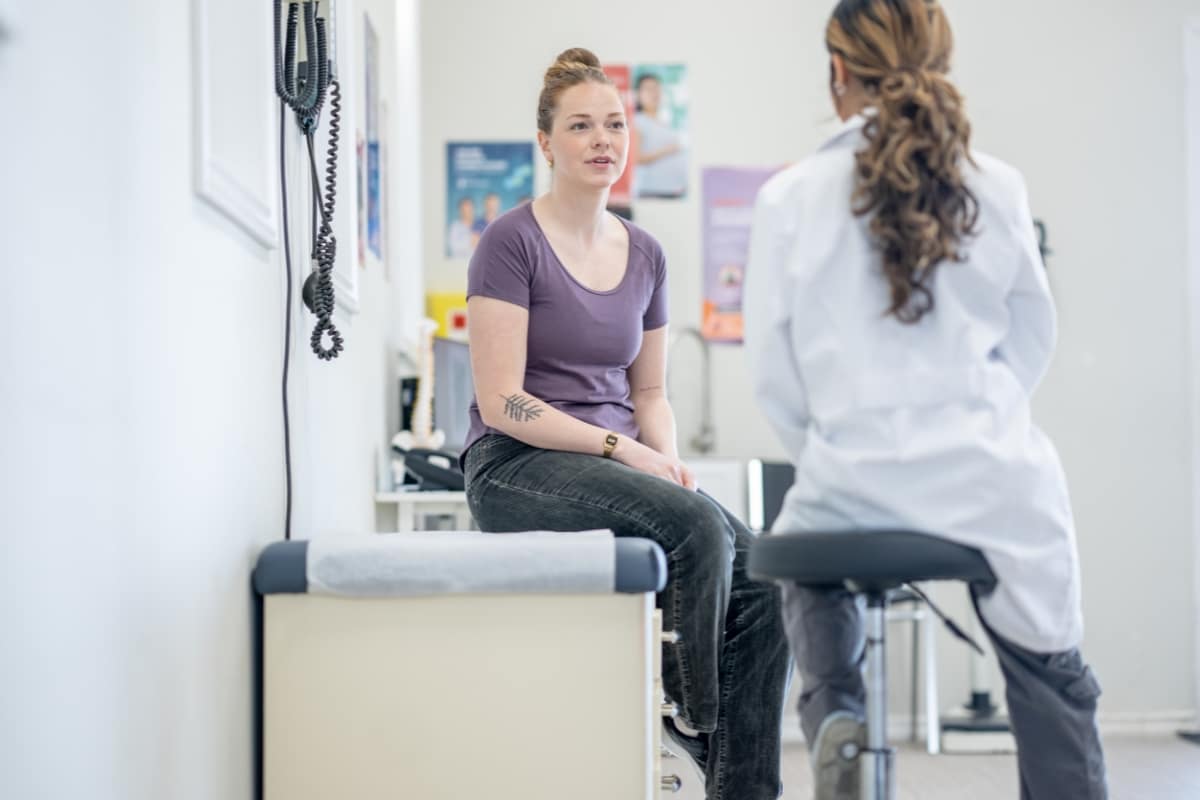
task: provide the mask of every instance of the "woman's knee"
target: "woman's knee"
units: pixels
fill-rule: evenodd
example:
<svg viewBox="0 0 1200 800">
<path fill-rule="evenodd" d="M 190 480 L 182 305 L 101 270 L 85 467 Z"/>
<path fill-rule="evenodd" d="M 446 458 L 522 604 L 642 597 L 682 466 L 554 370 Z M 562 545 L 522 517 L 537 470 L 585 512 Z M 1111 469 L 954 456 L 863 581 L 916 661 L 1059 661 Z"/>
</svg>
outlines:
<svg viewBox="0 0 1200 800">
<path fill-rule="evenodd" d="M 691 558 L 707 558 L 722 564 L 732 563 L 735 553 L 735 534 L 721 509 L 712 501 L 697 493 L 680 490 L 669 502 L 659 505 L 654 511 L 656 525 L 669 529 L 675 548 Z"/>
</svg>

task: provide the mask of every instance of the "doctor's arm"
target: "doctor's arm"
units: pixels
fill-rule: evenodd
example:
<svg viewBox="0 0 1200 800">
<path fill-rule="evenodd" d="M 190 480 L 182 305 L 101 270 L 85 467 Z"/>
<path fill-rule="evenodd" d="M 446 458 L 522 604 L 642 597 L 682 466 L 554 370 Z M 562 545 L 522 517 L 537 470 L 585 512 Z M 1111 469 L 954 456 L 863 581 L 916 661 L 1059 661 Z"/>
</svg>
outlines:
<svg viewBox="0 0 1200 800">
<path fill-rule="evenodd" d="M 524 389 L 529 314 L 526 308 L 503 300 L 477 295 L 468 300 L 470 356 L 478 406 L 483 421 L 487 426 L 537 448 L 602 455 L 608 431 L 580 420 L 553 407 Z M 683 478 L 677 461 L 625 436 L 620 436 L 611 457 L 628 466 L 683 485 Z"/>
<path fill-rule="evenodd" d="M 792 346 L 790 309 L 793 298 L 792 282 L 788 276 L 786 260 L 791 238 L 781 228 L 780 210 L 765 203 L 760 195 L 755 212 L 747 265 L 743 304 L 745 324 L 745 348 L 755 397 L 758 404 L 793 460 L 797 460 L 804 446 L 809 418 L 807 395 Z"/>
<path fill-rule="evenodd" d="M 1010 367 L 1027 394 L 1032 395 L 1046 373 L 1052 357 L 1057 335 L 1056 313 L 1039 247 L 1025 189 L 1023 182 L 1020 187 L 1021 197 L 1016 218 L 1011 221 L 1008 233 L 1010 240 L 1016 242 L 1015 255 L 1017 266 L 1014 281 L 1006 298 L 1009 315 L 1009 331 L 997 347 L 997 355 Z"/>
</svg>

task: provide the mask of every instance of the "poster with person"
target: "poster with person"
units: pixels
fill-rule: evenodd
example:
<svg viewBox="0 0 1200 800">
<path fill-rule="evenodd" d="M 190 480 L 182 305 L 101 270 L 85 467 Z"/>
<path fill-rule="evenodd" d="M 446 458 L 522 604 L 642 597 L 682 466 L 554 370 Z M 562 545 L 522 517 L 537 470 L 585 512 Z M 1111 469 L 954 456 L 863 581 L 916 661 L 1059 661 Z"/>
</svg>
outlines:
<svg viewBox="0 0 1200 800">
<path fill-rule="evenodd" d="M 686 66 L 681 64 L 637 64 L 632 69 L 632 88 L 635 110 L 633 126 L 637 140 L 634 183 L 636 197 L 684 198 L 688 191 L 689 103 Z"/>
<path fill-rule="evenodd" d="M 627 218 L 632 218 L 632 209 L 634 178 L 636 171 L 637 140 L 632 130 L 634 115 L 634 102 L 632 88 L 632 69 L 627 65 L 604 65 L 603 70 L 612 82 L 619 93 L 624 107 L 630 131 L 626 168 L 615 184 L 611 187 L 608 204 L 608 209 Z"/>
<path fill-rule="evenodd" d="M 447 146 L 446 257 L 453 259 L 469 259 L 487 225 L 501 214 L 531 200 L 533 195 L 533 167 L 534 147 L 532 142 L 449 142 Z"/>
</svg>

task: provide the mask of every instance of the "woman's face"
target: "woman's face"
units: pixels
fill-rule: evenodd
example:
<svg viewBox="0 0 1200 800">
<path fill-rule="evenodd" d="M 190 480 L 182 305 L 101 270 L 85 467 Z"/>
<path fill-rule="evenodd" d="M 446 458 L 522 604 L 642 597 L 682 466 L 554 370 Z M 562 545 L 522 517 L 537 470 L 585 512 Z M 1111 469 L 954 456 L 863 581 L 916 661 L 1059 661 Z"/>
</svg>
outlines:
<svg viewBox="0 0 1200 800">
<path fill-rule="evenodd" d="M 652 113 L 656 112 L 660 105 L 662 92 L 661 87 L 661 83 L 656 79 L 652 78 L 648 78 L 641 81 L 638 87 L 638 104 L 642 109 Z"/>
<path fill-rule="evenodd" d="M 560 94 L 550 136 L 539 131 L 538 138 L 544 155 L 553 165 L 555 179 L 597 188 L 606 188 L 615 183 L 625 169 L 629 142 L 625 110 L 617 91 L 613 86 L 589 81 L 569 88 Z"/>
</svg>

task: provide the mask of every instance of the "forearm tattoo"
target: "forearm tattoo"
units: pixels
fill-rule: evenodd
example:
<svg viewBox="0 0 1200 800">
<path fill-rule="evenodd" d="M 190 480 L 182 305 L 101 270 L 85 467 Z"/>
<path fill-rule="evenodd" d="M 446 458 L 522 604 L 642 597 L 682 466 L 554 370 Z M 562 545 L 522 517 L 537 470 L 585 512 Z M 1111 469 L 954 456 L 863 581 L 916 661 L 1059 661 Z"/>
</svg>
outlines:
<svg viewBox="0 0 1200 800">
<path fill-rule="evenodd" d="M 518 422 L 528 422 L 538 419 L 545 409 L 531 398 L 520 394 L 513 394 L 508 396 L 502 396 L 505 401 L 505 414 L 511 419 Z"/>
</svg>

